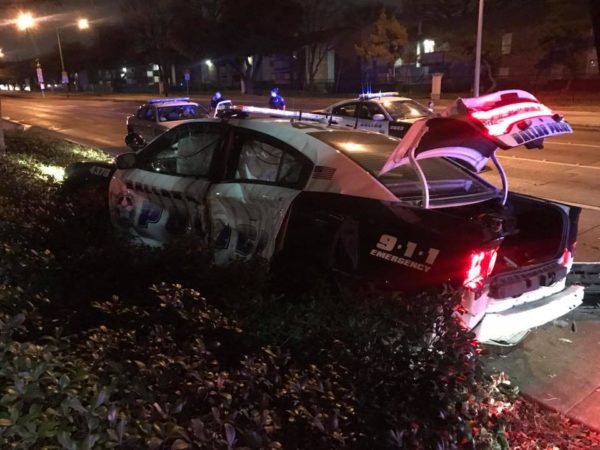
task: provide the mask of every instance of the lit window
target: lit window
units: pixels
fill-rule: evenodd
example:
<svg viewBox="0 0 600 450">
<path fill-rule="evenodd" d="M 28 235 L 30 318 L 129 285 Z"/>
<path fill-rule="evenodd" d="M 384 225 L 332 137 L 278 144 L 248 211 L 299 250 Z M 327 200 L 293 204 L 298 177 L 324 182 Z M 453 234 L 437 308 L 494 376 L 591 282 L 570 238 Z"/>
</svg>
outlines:
<svg viewBox="0 0 600 450">
<path fill-rule="evenodd" d="M 423 42 L 423 47 L 424 53 L 431 53 L 435 51 L 435 41 L 430 39 L 425 39 Z"/>
<path fill-rule="evenodd" d="M 159 70 L 159 66 L 157 64 L 153 64 L 152 70 L 153 69 L 154 71 L 158 71 Z"/>
<path fill-rule="evenodd" d="M 505 33 L 502 37 L 501 52 L 503 55 L 507 55 L 511 53 L 512 41 L 512 33 Z"/>
</svg>

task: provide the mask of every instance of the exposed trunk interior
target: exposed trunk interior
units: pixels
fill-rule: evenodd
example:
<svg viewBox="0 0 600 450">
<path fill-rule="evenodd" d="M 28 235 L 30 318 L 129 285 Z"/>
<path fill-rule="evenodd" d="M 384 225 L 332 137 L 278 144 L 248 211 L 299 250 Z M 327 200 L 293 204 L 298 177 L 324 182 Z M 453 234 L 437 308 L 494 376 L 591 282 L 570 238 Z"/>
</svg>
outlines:
<svg viewBox="0 0 600 450">
<path fill-rule="evenodd" d="M 564 250 L 569 234 L 569 216 L 560 206 L 534 199 L 511 194 L 508 199 L 507 206 L 502 206 L 498 200 L 463 207 L 447 209 L 447 212 L 468 217 L 483 224 L 491 230 L 504 237 L 501 245 L 493 274 L 498 274 L 518 270 L 552 261 L 558 259 Z M 575 222 L 572 226 L 577 227 Z"/>
</svg>

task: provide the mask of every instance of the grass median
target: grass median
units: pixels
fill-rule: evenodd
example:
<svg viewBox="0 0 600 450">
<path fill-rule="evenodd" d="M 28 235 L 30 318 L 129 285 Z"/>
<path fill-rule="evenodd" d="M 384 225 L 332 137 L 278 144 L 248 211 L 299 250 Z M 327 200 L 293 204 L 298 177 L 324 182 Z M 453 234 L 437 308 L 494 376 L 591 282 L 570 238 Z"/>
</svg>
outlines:
<svg viewBox="0 0 600 450">
<path fill-rule="evenodd" d="M 60 179 L 66 163 L 105 157 L 99 152 L 29 132 L 7 135 L 8 152 L 0 163 L 0 448 L 131 449 L 258 448 L 284 449 L 471 448 L 571 448 L 577 442 L 584 449 L 600 443 L 589 430 L 519 399 L 505 376 L 485 377 L 479 359 L 480 347 L 453 317 L 460 300 L 453 291 L 431 291 L 412 298 L 374 292 L 354 297 L 342 296 L 326 274 L 312 274 L 313 283 L 298 292 L 283 292 L 263 261 L 239 261 L 225 268 L 212 265 L 210 247 L 190 236 L 156 249 L 135 246 L 112 233 L 109 225 L 75 206 L 72 196 L 61 191 Z"/>
</svg>

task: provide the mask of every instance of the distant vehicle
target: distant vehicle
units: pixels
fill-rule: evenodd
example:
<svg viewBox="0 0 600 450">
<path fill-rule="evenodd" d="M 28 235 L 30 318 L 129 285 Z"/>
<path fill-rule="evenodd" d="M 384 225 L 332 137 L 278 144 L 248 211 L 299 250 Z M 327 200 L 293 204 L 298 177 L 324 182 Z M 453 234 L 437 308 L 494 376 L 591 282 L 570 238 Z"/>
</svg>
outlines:
<svg viewBox="0 0 600 450">
<path fill-rule="evenodd" d="M 363 94 L 357 98 L 341 101 L 316 112 L 320 112 L 334 116 L 332 123 L 351 128 L 379 132 L 390 136 L 402 138 L 415 121 L 435 115 L 431 109 L 409 98 L 403 97 L 397 92 L 379 92 L 381 93 Z"/>
<path fill-rule="evenodd" d="M 208 113 L 202 106 L 195 102 L 190 101 L 188 97 L 180 98 L 157 98 L 149 100 L 146 104 L 140 106 L 136 114 L 128 116 L 126 124 L 127 126 L 126 144 L 133 148 L 141 148 L 145 145 L 164 132 L 178 125 L 186 120 L 195 119 L 206 117 Z"/>
<path fill-rule="evenodd" d="M 67 183 L 100 185 L 113 225 L 144 243 L 156 245 L 189 232 L 213 244 L 216 263 L 259 257 L 280 262 L 288 261 L 338 272 L 393 290 L 416 292 L 435 286 L 450 285 L 461 290 L 466 313 L 461 316 L 465 325 L 483 341 L 517 342 L 527 330 L 554 320 L 578 306 L 583 298 L 583 286 L 568 286 L 565 280 L 574 260 L 579 208 L 511 192 L 495 151 L 520 147 L 541 147 L 544 138 L 573 132 L 568 123 L 524 91 L 504 91 L 477 98 L 459 100 L 446 115 L 417 120 L 403 139 L 332 125 L 320 115 L 295 112 L 243 106 L 237 117 L 230 108 L 226 119 L 210 118 L 187 121 L 164 133 L 139 152 L 119 155 L 114 164 L 80 163 L 67 169 Z M 463 161 L 477 168 L 489 161 L 499 170 L 502 186 L 496 187 L 454 161 Z M 280 118 L 243 118 L 243 113 L 261 113 Z"/>
</svg>

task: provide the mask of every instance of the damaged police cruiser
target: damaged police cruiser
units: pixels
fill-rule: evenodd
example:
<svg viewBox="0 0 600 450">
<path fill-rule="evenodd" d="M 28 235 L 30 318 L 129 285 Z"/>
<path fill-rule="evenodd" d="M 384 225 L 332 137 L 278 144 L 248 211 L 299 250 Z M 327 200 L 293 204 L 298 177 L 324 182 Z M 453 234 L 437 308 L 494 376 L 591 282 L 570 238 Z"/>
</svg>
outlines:
<svg viewBox="0 0 600 450">
<path fill-rule="evenodd" d="M 378 133 L 360 131 L 332 125 L 330 117 L 287 111 L 267 111 L 281 118 L 246 118 L 246 112 L 259 112 L 259 108 L 228 112 L 227 117 L 192 120 L 170 129 L 137 153 L 120 154 L 113 165 L 82 163 L 68 171 L 69 179 L 105 184 L 112 223 L 143 242 L 156 245 L 183 233 L 196 233 L 214 244 L 216 263 L 253 257 L 293 259 L 343 272 L 395 290 L 413 293 L 428 287 L 449 284 L 462 289 L 465 308 L 464 323 L 481 341 L 515 343 L 528 329 L 550 322 L 580 305 L 584 287 L 565 285 L 575 252 L 579 208 L 508 191 L 506 175 L 495 153 L 519 146 L 539 147 L 545 138 L 572 132 L 569 124 L 527 92 L 515 90 L 460 100 L 441 116 L 416 120 L 402 140 Z M 496 187 L 457 162 L 480 168 L 489 161 L 497 168 L 503 185 Z"/>
</svg>

